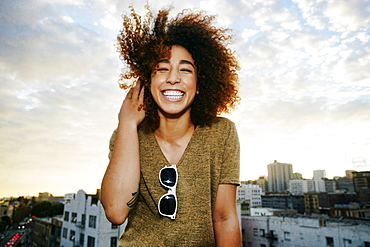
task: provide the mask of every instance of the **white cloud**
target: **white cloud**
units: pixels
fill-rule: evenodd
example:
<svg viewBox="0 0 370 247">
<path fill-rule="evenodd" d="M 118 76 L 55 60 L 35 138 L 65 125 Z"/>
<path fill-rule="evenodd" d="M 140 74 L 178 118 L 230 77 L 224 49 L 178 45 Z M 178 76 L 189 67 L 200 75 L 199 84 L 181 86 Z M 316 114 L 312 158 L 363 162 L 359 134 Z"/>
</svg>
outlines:
<svg viewBox="0 0 370 247">
<path fill-rule="evenodd" d="M 329 22 L 331 26 L 330 29 L 334 31 L 342 32 L 351 31 L 356 31 L 360 30 L 369 26 L 370 22 L 370 18 L 368 14 L 369 8 L 367 1 L 357 0 L 352 1 L 338 0 L 330 0 L 327 5 L 324 11 L 325 16 L 329 19 Z"/>
<path fill-rule="evenodd" d="M 72 23 L 75 21 L 69 16 L 62 16 L 62 19 L 68 23 Z"/>
</svg>

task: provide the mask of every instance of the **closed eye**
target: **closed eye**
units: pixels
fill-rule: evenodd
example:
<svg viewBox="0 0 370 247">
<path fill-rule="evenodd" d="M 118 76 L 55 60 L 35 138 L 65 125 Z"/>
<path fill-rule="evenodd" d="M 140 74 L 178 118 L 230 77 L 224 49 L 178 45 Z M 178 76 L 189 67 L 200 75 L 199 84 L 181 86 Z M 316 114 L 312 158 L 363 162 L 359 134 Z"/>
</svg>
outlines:
<svg viewBox="0 0 370 247">
<path fill-rule="evenodd" d="M 170 70 L 167 68 L 157 68 L 156 70 L 161 72 L 168 71 Z"/>
<path fill-rule="evenodd" d="M 194 72 L 190 69 L 181 69 L 180 71 L 191 73 Z"/>
</svg>

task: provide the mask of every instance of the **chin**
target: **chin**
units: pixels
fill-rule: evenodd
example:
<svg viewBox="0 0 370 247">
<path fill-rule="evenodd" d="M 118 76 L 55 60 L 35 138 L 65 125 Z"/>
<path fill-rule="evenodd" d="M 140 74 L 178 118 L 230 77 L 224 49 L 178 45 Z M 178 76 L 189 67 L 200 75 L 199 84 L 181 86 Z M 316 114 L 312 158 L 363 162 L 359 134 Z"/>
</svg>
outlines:
<svg viewBox="0 0 370 247">
<path fill-rule="evenodd" d="M 188 114 L 190 118 L 190 108 L 183 108 L 181 109 L 162 109 L 159 111 L 163 114 L 162 115 L 168 118 L 178 118 Z"/>
</svg>

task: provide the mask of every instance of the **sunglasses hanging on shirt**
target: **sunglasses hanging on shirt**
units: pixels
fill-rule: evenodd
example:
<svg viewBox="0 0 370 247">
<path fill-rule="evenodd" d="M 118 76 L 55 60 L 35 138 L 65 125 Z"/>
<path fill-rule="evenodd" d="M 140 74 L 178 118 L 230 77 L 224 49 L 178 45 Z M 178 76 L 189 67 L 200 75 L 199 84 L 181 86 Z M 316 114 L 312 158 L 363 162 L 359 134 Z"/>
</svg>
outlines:
<svg viewBox="0 0 370 247">
<path fill-rule="evenodd" d="M 175 219 L 177 210 L 177 206 L 176 187 L 178 179 L 178 174 L 177 170 L 176 165 L 172 165 L 170 166 L 166 166 L 161 169 L 159 173 L 159 180 L 162 186 L 164 186 L 167 190 L 168 188 L 168 193 L 165 194 L 159 199 L 158 208 L 159 213 L 163 216 L 168 217 L 173 220 Z"/>
</svg>

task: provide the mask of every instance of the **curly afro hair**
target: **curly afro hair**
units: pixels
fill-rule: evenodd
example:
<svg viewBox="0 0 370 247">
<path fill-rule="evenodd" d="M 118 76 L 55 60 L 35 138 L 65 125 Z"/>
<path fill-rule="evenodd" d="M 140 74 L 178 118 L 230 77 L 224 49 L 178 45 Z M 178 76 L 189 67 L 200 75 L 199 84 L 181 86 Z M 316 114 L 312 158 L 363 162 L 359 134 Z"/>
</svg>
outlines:
<svg viewBox="0 0 370 247">
<path fill-rule="evenodd" d="M 134 8 L 130 7 L 131 13 L 123 16 L 123 28 L 119 31 L 117 47 L 121 59 L 126 65 L 121 74 L 119 82 L 121 88 L 126 89 L 132 87 L 138 80 L 144 88 L 144 108 L 147 113 L 142 124 L 145 129 L 153 131 L 159 127 L 158 107 L 150 94 L 151 75 L 159 60 L 165 56 L 170 50 L 171 46 L 176 45 L 184 47 L 193 57 L 197 71 L 197 87 L 199 92 L 196 96 L 191 108 L 191 120 L 196 125 L 210 125 L 217 115 L 230 112 L 236 106 L 240 99 L 238 95 L 238 75 L 239 65 L 233 52 L 227 46 L 233 37 L 226 34 L 230 29 L 217 28 L 211 24 L 215 18 L 202 11 L 184 10 L 173 19 L 169 20 L 169 9 L 160 10 L 155 18 L 150 8 L 146 6 L 147 14 L 142 17 L 135 13 Z"/>
</svg>

